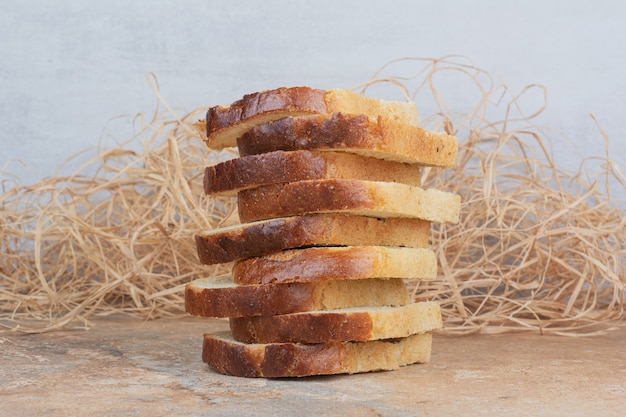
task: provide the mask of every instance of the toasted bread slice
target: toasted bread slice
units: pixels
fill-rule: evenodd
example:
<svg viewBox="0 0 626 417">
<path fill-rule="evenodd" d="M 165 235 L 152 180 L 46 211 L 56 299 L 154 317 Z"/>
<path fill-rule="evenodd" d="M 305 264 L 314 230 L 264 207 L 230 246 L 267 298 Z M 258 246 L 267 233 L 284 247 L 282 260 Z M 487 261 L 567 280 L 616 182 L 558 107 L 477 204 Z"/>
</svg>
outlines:
<svg viewBox="0 0 626 417">
<path fill-rule="evenodd" d="M 269 185 L 241 191 L 238 195 L 238 212 L 240 220 L 244 222 L 310 213 L 337 212 L 376 217 L 402 217 L 417 218 L 434 222 L 456 223 L 459 219 L 461 203 L 459 195 L 434 189 L 425 190 L 417 187 L 396 183 L 341 179 L 300 181 L 292 183 Z"/>
<path fill-rule="evenodd" d="M 338 112 L 343 112 L 349 114 L 364 114 L 372 116 L 379 116 L 404 123 L 417 125 L 419 120 L 416 105 L 412 102 L 389 101 L 365 97 L 351 91 L 341 89 L 323 90 L 306 87 L 294 87 L 288 88 L 282 87 L 274 90 L 268 90 L 246 95 L 241 99 L 225 106 L 220 105 L 212 107 L 208 110 L 206 116 L 207 144 L 211 149 L 220 149 L 237 146 L 236 139 L 255 126 L 283 118 L 311 114 L 328 114 Z"/>
<path fill-rule="evenodd" d="M 359 179 L 375 181 L 398 182 L 416 186 L 420 185 L 420 171 L 415 165 L 381 160 L 353 154 L 337 152 L 326 152 L 296 151 L 290 152 L 277 151 L 258 155 L 253 155 L 229 160 L 205 168 L 204 187 L 206 194 L 213 195 L 236 196 L 238 191 L 265 185 L 316 179 Z"/>
<path fill-rule="evenodd" d="M 333 214 L 311 214 L 247 223 L 210 230 L 196 235 L 196 244 L 200 262 L 204 264 L 216 264 L 265 255 L 283 250 L 307 246 L 370 245 L 427 247 L 430 228 L 430 222 L 417 219 L 403 218 L 378 218 L 335 213 Z"/>
<path fill-rule="evenodd" d="M 237 139 L 240 156 L 264 153 L 279 150 L 287 151 L 306 150 L 350 152 L 370 157 L 426 166 L 441 167 L 452 167 L 456 165 L 458 150 L 458 141 L 456 137 L 443 133 L 432 132 L 415 125 L 397 122 L 386 118 L 370 117 L 366 115 L 335 113 L 285 118 L 255 127 Z"/>
<path fill-rule="evenodd" d="M 336 279 L 353 280 L 380 278 L 435 279 L 437 274 L 437 261 L 433 251 L 426 248 L 406 248 L 375 246 L 349 246 L 347 247 L 317 247 L 284 251 L 260 257 L 250 258 L 236 263 L 232 271 L 234 282 L 238 284 L 257 284 L 323 281 Z"/>
<path fill-rule="evenodd" d="M 258 316 L 267 316 L 315 310 L 321 310 L 363 306 L 394 306 L 405 305 L 410 302 L 410 296 L 403 280 L 393 279 L 337 280 L 308 283 L 250 285 L 236 285 L 230 275 L 216 278 L 198 279 L 187 284 L 185 288 L 185 310 L 193 316 L 224 318 Z"/>
<path fill-rule="evenodd" d="M 442 327 L 442 318 L 439 304 L 435 302 L 419 302 L 397 307 L 360 307 L 332 310 L 318 311 L 271 316 L 230 318 L 230 326 L 232 335 L 235 340 L 245 343 L 269 343 L 284 342 L 307 343 L 324 343 L 332 341 L 346 342 L 351 341 L 365 341 L 406 337 L 415 334 L 433 331 Z"/>
<path fill-rule="evenodd" d="M 258 344 L 245 344 L 234 340 L 228 331 L 214 334 L 204 334 L 202 360 L 219 373 L 243 377 L 299 377 L 348 373 L 349 374 L 383 370 L 394 370 L 406 365 L 416 363 L 426 363 L 430 361 L 432 345 L 432 333 L 412 335 L 402 339 L 380 340 L 365 342 L 333 342 L 314 344 L 280 343 Z"/>
</svg>

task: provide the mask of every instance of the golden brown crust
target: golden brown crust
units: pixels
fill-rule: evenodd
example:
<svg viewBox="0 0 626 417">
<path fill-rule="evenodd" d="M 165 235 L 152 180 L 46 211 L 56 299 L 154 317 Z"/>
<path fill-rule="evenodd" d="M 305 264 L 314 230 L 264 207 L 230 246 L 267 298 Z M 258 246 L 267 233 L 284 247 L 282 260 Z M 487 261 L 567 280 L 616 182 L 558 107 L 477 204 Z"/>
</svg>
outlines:
<svg viewBox="0 0 626 417">
<path fill-rule="evenodd" d="M 216 264 L 265 255 L 283 250 L 306 246 L 353 245 L 377 245 L 419 247 L 427 247 L 430 228 L 430 222 L 417 219 L 390 218 L 384 219 L 346 214 L 310 214 L 245 224 L 234 228 L 216 229 L 204 234 L 198 234 L 195 238 L 200 261 L 204 264 Z"/>
<path fill-rule="evenodd" d="M 238 284 L 259 284 L 322 281 L 339 279 L 354 280 L 378 278 L 436 279 L 437 263 L 434 251 L 424 248 L 398 248 L 378 246 L 349 246 L 347 247 L 317 247 L 284 251 L 264 256 L 247 259 L 236 263 L 232 271 L 234 282 Z"/>
<path fill-rule="evenodd" d="M 307 343 L 323 343 L 331 341 L 364 341 L 405 337 L 415 334 L 442 328 L 441 310 L 436 302 L 421 302 L 398 307 L 370 307 L 320 311 L 271 316 L 233 318 L 229 319 L 231 332 L 234 339 L 243 343 L 269 343 L 284 342 Z"/>
<path fill-rule="evenodd" d="M 265 153 L 279 150 L 288 151 L 300 150 L 341 151 L 359 153 L 373 157 L 429 166 L 450 167 L 455 166 L 458 152 L 458 142 L 455 137 L 444 133 L 431 132 L 420 127 L 393 121 L 383 117 L 371 118 L 366 115 L 356 115 L 335 113 L 285 118 L 255 127 L 244 134 L 237 141 L 239 152 L 242 156 Z"/>
<path fill-rule="evenodd" d="M 241 222 L 245 222 L 278 217 L 320 212 L 331 212 L 374 209 L 375 203 L 372 198 L 368 185 L 362 182 L 350 180 L 313 180 L 294 183 L 269 185 L 241 191 L 238 195 L 238 211 Z"/>
<path fill-rule="evenodd" d="M 294 316 L 299 313 L 283 315 L 233 318 L 229 319 L 232 336 L 236 340 L 243 343 L 268 343 L 285 342 L 308 343 L 322 343 L 332 341 L 365 341 L 370 340 L 373 324 L 370 315 L 365 312 L 339 313 L 330 310 L 328 315 L 311 312 L 306 315 Z"/>
<path fill-rule="evenodd" d="M 406 305 L 410 300 L 405 284 L 400 280 L 339 280 L 311 283 L 271 284 L 259 285 L 235 285 L 230 277 L 220 281 L 213 279 L 196 280 L 185 286 L 185 308 L 188 313 L 195 316 L 225 318 L 231 317 L 266 316 L 306 311 L 372 305 Z"/>
<path fill-rule="evenodd" d="M 222 195 L 235 196 L 238 191 L 249 188 L 272 184 L 293 182 L 305 180 L 332 178 L 343 179 L 359 179 L 377 181 L 399 182 L 417 186 L 420 182 L 419 168 L 408 164 L 381 160 L 358 155 L 336 152 L 314 152 L 302 150 L 289 152 L 278 151 L 232 159 L 205 168 L 204 185 L 205 193 L 209 195 Z"/>
<path fill-rule="evenodd" d="M 340 113 L 335 113 L 328 115 L 321 115 L 303 116 L 296 118 L 287 118 L 257 126 L 246 133 L 237 140 L 239 152 L 242 156 L 265 153 L 278 150 L 289 151 L 295 150 L 328 149 L 340 150 L 355 147 L 360 145 L 371 146 L 372 138 L 380 137 L 381 132 L 378 126 L 370 122 L 370 118 L 366 115 L 352 115 Z"/>
<path fill-rule="evenodd" d="M 402 217 L 419 218 L 430 221 L 457 223 L 459 218 L 461 203 L 459 195 L 432 189 L 425 190 L 405 184 L 343 179 L 301 181 L 292 183 L 270 185 L 244 190 L 238 193 L 238 212 L 240 220 L 244 222 L 310 213 L 323 213 L 338 212 L 380 217 Z"/>
<path fill-rule="evenodd" d="M 288 88 L 282 87 L 276 89 L 263 91 L 245 95 L 240 99 L 227 106 L 218 105 L 210 108 L 207 112 L 206 118 L 207 140 L 210 147 L 218 149 L 229 146 L 234 146 L 236 138 L 231 141 L 222 142 L 220 135 L 235 125 L 251 121 L 260 116 L 264 116 L 265 120 L 275 120 L 291 113 L 303 114 L 310 113 L 326 113 L 326 104 L 324 100 L 324 91 L 307 87 L 294 87 Z"/>
<path fill-rule="evenodd" d="M 318 281 L 343 278 L 348 279 L 372 278 L 371 271 L 376 268 L 373 264 L 377 261 L 368 247 L 334 248 L 310 248 L 298 250 L 291 250 L 261 257 L 250 258 L 236 263 L 232 270 L 234 282 L 240 284 L 253 284 L 301 282 Z M 386 275 L 379 278 L 387 278 Z"/>
<path fill-rule="evenodd" d="M 244 377 L 298 377 L 347 373 L 367 372 L 379 370 L 391 370 L 413 363 L 426 363 L 430 360 L 432 336 L 429 332 L 400 339 L 363 342 L 333 342 L 313 344 L 280 343 L 260 344 L 244 344 L 234 341 L 228 332 L 212 334 L 204 334 L 202 357 L 203 361 L 216 371 L 228 375 Z"/>
<path fill-rule="evenodd" d="M 230 160 L 205 168 L 204 185 L 205 193 L 209 195 L 229 194 L 247 188 L 251 188 L 255 186 L 311 179 L 323 178 L 327 169 L 326 160 L 320 155 L 309 152 L 286 152 L 279 151 L 258 155 L 254 155 Z"/>
<path fill-rule="evenodd" d="M 299 345 L 288 343 L 256 345 L 241 344 L 232 340 L 226 332 L 216 334 L 205 334 L 202 353 L 202 360 L 219 373 L 235 376 L 246 377 L 280 377 L 303 376 L 319 374 L 333 374 L 340 373 L 341 366 L 344 362 L 345 349 L 342 349 L 342 344 L 338 342 L 312 345 Z"/>
<path fill-rule="evenodd" d="M 266 315 L 281 314 L 278 312 L 287 312 L 306 311 L 313 307 L 315 286 L 298 284 L 278 285 L 254 285 L 208 288 L 204 287 L 195 287 L 193 283 L 185 285 L 185 304 L 186 312 L 196 316 L 221 318 L 260 315 Z"/>
</svg>

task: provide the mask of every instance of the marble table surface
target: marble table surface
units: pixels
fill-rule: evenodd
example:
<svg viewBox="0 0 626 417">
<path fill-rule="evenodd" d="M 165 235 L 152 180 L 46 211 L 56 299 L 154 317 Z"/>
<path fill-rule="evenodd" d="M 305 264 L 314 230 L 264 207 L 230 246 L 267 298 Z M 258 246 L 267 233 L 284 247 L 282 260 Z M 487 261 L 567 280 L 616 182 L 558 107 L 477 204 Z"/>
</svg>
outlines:
<svg viewBox="0 0 626 417">
<path fill-rule="evenodd" d="M 555 416 L 622 415 L 626 402 L 626 329 L 622 328 L 604 336 L 578 338 L 521 333 L 500 335 L 445 336 L 440 334 L 434 336 L 432 361 L 428 364 L 407 366 L 396 371 L 293 379 L 248 379 L 220 375 L 206 366 L 200 359 L 202 334 L 222 329 L 227 325 L 223 320 L 188 318 L 143 321 L 121 317 L 95 320 L 95 326 L 87 331 L 60 331 L 36 335 L 0 334 L 0 415 L 29 416 L 105 415 L 110 416 L 158 415 L 281 416 L 295 415 L 388 416 L 456 416 L 460 415 Z"/>
</svg>

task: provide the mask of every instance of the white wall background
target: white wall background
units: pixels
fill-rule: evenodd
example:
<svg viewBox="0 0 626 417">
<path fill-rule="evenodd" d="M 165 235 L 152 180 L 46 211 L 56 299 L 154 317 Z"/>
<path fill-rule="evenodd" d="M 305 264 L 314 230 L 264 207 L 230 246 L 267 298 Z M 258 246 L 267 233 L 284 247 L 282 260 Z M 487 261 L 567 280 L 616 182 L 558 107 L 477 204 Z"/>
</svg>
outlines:
<svg viewBox="0 0 626 417">
<path fill-rule="evenodd" d="M 451 54 L 463 54 L 517 91 L 531 82 L 548 87 L 548 107 L 540 122 L 566 133 L 578 149 L 559 147 L 559 159 L 576 167 L 581 156 L 604 154 L 604 142 L 588 113 L 593 112 L 611 139 L 610 156 L 626 171 L 626 73 L 626 1 L 526 1 L 498 0 L 470 1 L 455 0 L 375 1 L 367 0 L 302 2 L 274 0 L 196 1 L 132 1 L 32 0 L 27 2 L 0 0 L 0 169 L 9 163 L 6 173 L 14 173 L 27 183 L 53 174 L 60 163 L 76 151 L 96 145 L 107 122 L 118 116 L 153 111 L 156 101 L 144 77 L 151 71 L 158 76 L 163 96 L 177 108 L 191 110 L 199 106 L 231 102 L 246 93 L 282 85 L 310 85 L 320 88 L 349 87 L 367 80 L 382 64 L 399 57 L 439 57 Z M 131 130 L 129 118 L 112 122 L 109 132 L 120 140 L 127 139 Z M 30 169 L 23 168 L 15 159 L 23 161 Z"/>
</svg>

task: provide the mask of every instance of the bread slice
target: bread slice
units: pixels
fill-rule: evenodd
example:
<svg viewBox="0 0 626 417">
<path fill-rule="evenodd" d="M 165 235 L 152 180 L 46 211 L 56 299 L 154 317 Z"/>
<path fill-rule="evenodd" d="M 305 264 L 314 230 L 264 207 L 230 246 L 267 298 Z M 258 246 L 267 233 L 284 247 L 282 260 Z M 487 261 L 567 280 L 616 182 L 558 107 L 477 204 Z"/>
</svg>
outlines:
<svg viewBox="0 0 626 417">
<path fill-rule="evenodd" d="M 426 363 L 430 361 L 432 345 L 432 333 L 412 335 L 401 339 L 381 340 L 365 342 L 333 342 L 314 344 L 280 343 L 260 344 L 245 344 L 234 340 L 228 331 L 214 334 L 205 334 L 202 353 L 202 360 L 216 371 L 223 374 L 244 377 L 264 377 L 268 378 L 287 377 L 299 377 L 348 373 L 349 374 L 383 370 L 394 370 L 406 365 L 416 363 Z"/>
<path fill-rule="evenodd" d="M 207 144 L 212 149 L 220 149 L 236 146 L 236 139 L 255 126 L 283 118 L 311 114 L 326 114 L 340 112 L 351 114 L 364 114 L 374 116 L 380 116 L 404 123 L 417 125 L 419 121 L 416 105 L 412 102 L 389 101 L 365 97 L 351 91 L 342 89 L 323 90 L 306 87 L 282 87 L 274 90 L 268 90 L 246 95 L 241 99 L 226 106 L 214 106 L 209 109 L 206 116 Z"/>
<path fill-rule="evenodd" d="M 359 341 L 363 342 L 373 340 L 401 338 L 416 334 L 433 331 L 442 327 L 442 318 L 439 304 L 435 302 L 419 302 L 397 307 L 360 307 L 323 311 L 318 311 L 271 316 L 230 318 L 230 327 L 233 338 L 241 343 L 273 343 L 280 342 L 315 343 Z"/>
<path fill-rule="evenodd" d="M 378 218 L 335 213 L 331 214 L 311 214 L 253 222 L 210 230 L 195 236 L 200 262 L 204 264 L 214 264 L 230 262 L 236 260 L 266 255 L 278 251 L 306 246 L 373 245 L 420 247 L 427 247 L 430 228 L 430 222 L 417 219 L 403 218 Z"/>
<path fill-rule="evenodd" d="M 417 218 L 434 222 L 456 223 L 459 219 L 461 201 L 459 195 L 434 189 L 425 190 L 421 188 L 397 183 L 342 179 L 327 179 L 293 182 L 295 183 L 269 185 L 241 191 L 238 195 L 238 212 L 241 222 L 248 222 L 279 217 L 319 212 L 338 212 L 377 217 L 404 217 Z"/>
<path fill-rule="evenodd" d="M 366 115 L 336 113 L 332 114 L 311 115 L 289 118 L 285 118 L 255 127 L 237 139 L 240 156 L 259 154 L 278 150 L 289 151 L 299 150 L 338 151 L 355 153 L 370 157 L 426 166 L 449 167 L 456 165 L 458 150 L 458 141 L 456 137 L 443 133 L 432 132 L 411 124 L 400 123 L 386 118 L 370 117 Z"/>
<path fill-rule="evenodd" d="M 437 274 L 437 261 L 433 251 L 425 248 L 404 248 L 377 246 L 350 246 L 348 247 L 317 247 L 284 251 L 260 257 L 250 258 L 236 263 L 232 271 L 234 282 L 238 284 L 259 284 L 321 281 L 338 279 L 353 280 L 380 278 L 435 279 Z"/>
<path fill-rule="evenodd" d="M 185 310 L 193 316 L 224 318 L 258 316 L 266 316 L 316 310 L 322 310 L 363 306 L 394 306 L 405 305 L 410 302 L 410 296 L 403 280 L 393 279 L 337 280 L 305 283 L 251 285 L 236 285 L 230 275 L 214 278 L 198 279 L 187 284 L 185 288 Z"/>
<path fill-rule="evenodd" d="M 237 192 L 241 190 L 270 184 L 294 182 L 304 180 L 333 178 L 342 179 L 359 179 L 375 181 L 398 182 L 416 186 L 420 185 L 420 169 L 414 165 L 376 159 L 358 155 L 338 152 L 314 152 L 304 150 L 288 152 L 278 151 L 257 155 L 252 155 L 228 160 L 206 168 L 204 179 L 204 189 L 207 195 L 215 195 L 236 196 Z"/>
</svg>

